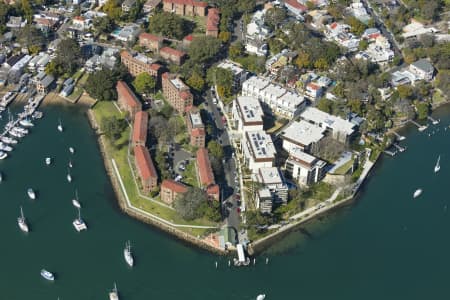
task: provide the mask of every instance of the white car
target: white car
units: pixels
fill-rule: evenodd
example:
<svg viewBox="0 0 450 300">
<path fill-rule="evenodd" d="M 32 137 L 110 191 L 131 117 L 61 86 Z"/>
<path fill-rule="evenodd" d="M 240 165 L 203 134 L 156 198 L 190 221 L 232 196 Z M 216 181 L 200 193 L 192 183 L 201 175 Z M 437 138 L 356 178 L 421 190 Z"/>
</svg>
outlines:
<svg viewBox="0 0 450 300">
<path fill-rule="evenodd" d="M 177 177 L 176 175 L 175 181 L 178 182 L 182 180 L 184 178 L 180 175 L 178 175 Z"/>
</svg>

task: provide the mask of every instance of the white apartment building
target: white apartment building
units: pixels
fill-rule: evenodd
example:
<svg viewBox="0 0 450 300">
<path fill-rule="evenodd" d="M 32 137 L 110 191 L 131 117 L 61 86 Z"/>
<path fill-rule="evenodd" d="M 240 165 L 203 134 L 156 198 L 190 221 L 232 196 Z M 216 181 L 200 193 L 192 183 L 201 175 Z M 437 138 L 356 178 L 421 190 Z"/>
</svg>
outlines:
<svg viewBox="0 0 450 300">
<path fill-rule="evenodd" d="M 232 115 L 233 121 L 232 125 L 238 133 L 243 134 L 248 131 L 263 131 L 263 111 L 261 106 L 259 102 L 256 98 L 245 96 L 239 96 L 233 103 L 232 111 Z"/>
<path fill-rule="evenodd" d="M 356 125 L 337 116 L 331 115 L 316 108 L 312 107 L 308 107 L 299 115 L 302 119 L 325 129 L 330 133 L 333 138 L 343 143 L 347 143 L 355 132 Z"/>
<path fill-rule="evenodd" d="M 300 149 L 306 152 L 310 152 L 314 147 L 324 136 L 326 129 L 310 123 L 303 120 L 299 121 L 293 122 L 285 129 L 284 129 L 281 135 L 283 142 L 282 147 L 289 153 L 296 149 Z"/>
<path fill-rule="evenodd" d="M 221 62 L 217 67 L 229 70 L 232 72 L 233 76 L 233 83 L 232 85 L 233 93 L 237 92 L 240 88 L 242 84 L 246 79 L 248 74 L 248 72 L 246 71 L 238 65 L 230 61 L 226 60 L 226 61 Z"/>
<path fill-rule="evenodd" d="M 275 114 L 288 118 L 293 118 L 299 114 L 306 104 L 304 97 L 294 92 L 288 90 L 283 87 L 272 83 L 267 79 L 263 77 L 254 76 L 244 81 L 242 88 L 242 95 L 247 96 L 255 97 Z"/>
<path fill-rule="evenodd" d="M 258 131 L 249 131 L 245 132 L 244 137 L 244 141 L 241 146 L 244 158 L 244 163 L 252 173 L 257 173 L 260 168 L 268 167 L 272 167 L 275 159 L 276 151 L 271 136 L 265 133 L 265 131 L 260 130 Z"/>
<path fill-rule="evenodd" d="M 289 157 L 286 162 L 285 167 L 287 175 L 301 185 L 306 186 L 319 182 L 326 174 L 325 170 L 326 162 L 323 161 L 311 155 L 304 152 L 299 148 L 293 148 L 290 153 Z"/>
<path fill-rule="evenodd" d="M 253 180 L 262 184 L 264 188 L 268 189 L 272 194 L 274 204 L 283 204 L 287 203 L 288 197 L 288 188 L 282 175 L 280 171 L 277 167 L 263 167 L 258 170 L 258 172 L 253 175 Z"/>
</svg>

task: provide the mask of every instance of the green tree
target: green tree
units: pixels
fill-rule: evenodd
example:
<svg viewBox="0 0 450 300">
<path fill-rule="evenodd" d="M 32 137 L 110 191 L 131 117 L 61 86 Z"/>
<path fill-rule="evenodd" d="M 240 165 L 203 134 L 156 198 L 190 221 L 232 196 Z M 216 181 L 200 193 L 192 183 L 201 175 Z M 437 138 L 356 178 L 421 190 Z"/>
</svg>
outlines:
<svg viewBox="0 0 450 300">
<path fill-rule="evenodd" d="M 41 31 L 32 25 L 28 24 L 27 25 L 19 30 L 17 38 L 20 44 L 28 49 L 36 47 L 40 49 L 41 49 L 46 42 L 46 40 Z"/>
<path fill-rule="evenodd" d="M 219 34 L 218 38 L 224 43 L 228 43 L 230 41 L 231 37 L 231 33 L 227 31 L 221 31 Z"/>
<path fill-rule="evenodd" d="M 162 12 L 158 12 L 153 15 L 150 19 L 149 24 L 149 30 L 154 33 L 161 34 L 161 35 L 180 40 L 187 35 L 191 31 L 193 27 L 193 23 L 188 21 L 177 15 L 172 13 Z M 198 39 L 194 39 L 193 43 Z"/>
<path fill-rule="evenodd" d="M 156 85 L 156 81 L 154 77 L 149 74 L 145 72 L 138 74 L 133 81 L 132 84 L 136 91 L 141 94 L 147 93 L 151 93 L 154 89 Z"/>
<path fill-rule="evenodd" d="M 104 17 L 98 17 L 94 19 L 93 24 L 96 31 L 99 34 L 111 33 L 114 29 L 115 25 L 114 19 L 113 19 L 108 16 Z"/>
<path fill-rule="evenodd" d="M 265 22 L 267 26 L 269 26 L 273 31 L 274 29 L 278 29 L 281 24 L 286 20 L 286 10 L 282 8 L 276 7 L 272 8 L 270 8 L 266 13 L 264 19 Z"/>
<path fill-rule="evenodd" d="M 194 89 L 194 90 L 199 91 L 203 90 L 205 84 L 205 80 L 196 72 L 193 72 L 187 81 L 187 84 Z"/>
<path fill-rule="evenodd" d="M 367 26 L 355 17 L 353 16 L 351 16 L 347 18 L 347 21 L 349 25 L 351 28 L 351 32 L 357 35 L 361 35 L 364 32 L 367 27 Z"/>
<path fill-rule="evenodd" d="M 79 44 L 75 40 L 71 39 L 64 39 L 57 46 L 55 62 L 60 65 L 64 72 L 70 74 L 74 72 L 81 64 L 81 52 Z"/>
<path fill-rule="evenodd" d="M 221 216 L 220 209 L 220 205 L 219 201 L 214 201 L 216 200 L 208 201 L 210 200 L 202 202 L 202 203 L 199 208 L 200 212 L 201 215 L 205 217 L 209 220 L 213 222 L 220 222 L 222 218 Z"/>
<path fill-rule="evenodd" d="M 28 24 L 32 24 L 33 18 L 33 10 L 32 8 L 29 0 L 21 0 L 20 3 L 20 9 L 23 13 Z"/>
<path fill-rule="evenodd" d="M 426 119 L 429 113 L 430 107 L 429 103 L 425 102 L 415 101 L 415 106 L 417 111 L 417 115 L 418 119 Z"/>
<path fill-rule="evenodd" d="M 121 1 L 119 0 L 109 0 L 103 5 L 102 9 L 108 16 L 110 18 L 115 21 L 119 21 L 122 13 L 121 5 Z"/>
<path fill-rule="evenodd" d="M 362 51 L 366 50 L 367 49 L 369 44 L 367 40 L 366 39 L 362 39 L 359 43 L 359 50 Z"/>
<path fill-rule="evenodd" d="M 332 101 L 325 98 L 321 98 L 317 104 L 317 107 L 318 109 L 327 113 L 331 113 L 332 111 L 333 104 Z"/>
<path fill-rule="evenodd" d="M 309 68 L 311 65 L 310 55 L 306 52 L 302 50 L 302 51 L 299 52 L 297 57 L 295 60 L 295 64 L 301 69 L 305 68 Z"/>
<path fill-rule="evenodd" d="M 409 85 L 400 85 L 402 86 L 398 86 L 397 89 L 399 96 L 402 99 L 410 99 L 413 97 L 414 93 L 414 89 Z"/>
<path fill-rule="evenodd" d="M 45 73 L 57 77 L 63 74 L 64 72 L 61 66 L 59 65 L 53 60 L 54 61 L 50 61 L 45 68 Z"/>
<path fill-rule="evenodd" d="M 124 119 L 120 119 L 115 116 L 108 116 L 110 117 L 105 117 L 101 119 L 101 123 L 100 126 L 102 131 L 105 135 L 106 137 L 112 141 L 114 141 L 120 138 L 122 133 L 126 127 L 127 123 Z"/>
<path fill-rule="evenodd" d="M 212 140 L 208 142 L 207 148 L 210 155 L 211 156 L 217 158 L 218 160 L 222 160 L 224 156 L 224 152 L 222 147 L 217 141 L 213 140 Z"/>
<path fill-rule="evenodd" d="M 231 96 L 232 87 L 233 81 L 233 75 L 231 71 L 230 70 L 216 67 L 211 67 L 207 72 L 207 80 L 210 85 L 217 85 L 217 89 L 220 97 L 227 97 Z"/>
<path fill-rule="evenodd" d="M 174 208 L 183 219 L 188 220 L 193 220 L 202 216 L 203 211 L 199 209 L 204 202 L 208 201 L 205 192 L 198 188 L 194 187 L 189 187 L 186 193 L 179 194 L 176 198 L 174 202 Z"/>
<path fill-rule="evenodd" d="M 117 80 L 114 76 L 113 72 L 108 69 L 103 69 L 98 71 L 97 71 L 89 76 L 87 82 L 86 80 L 85 89 L 89 94 L 93 98 L 101 101 L 108 100 L 112 100 L 117 98 L 116 87 Z"/>
<path fill-rule="evenodd" d="M 230 45 L 229 50 L 229 55 L 231 59 L 234 59 L 243 55 L 244 53 L 244 48 L 242 43 L 238 41 Z"/>
<path fill-rule="evenodd" d="M 221 41 L 213 37 L 207 36 L 202 36 L 196 38 L 192 41 L 188 51 L 189 56 L 191 61 L 195 64 L 199 64 L 204 63 L 208 61 L 217 55 L 219 51 L 221 46 Z"/>
</svg>

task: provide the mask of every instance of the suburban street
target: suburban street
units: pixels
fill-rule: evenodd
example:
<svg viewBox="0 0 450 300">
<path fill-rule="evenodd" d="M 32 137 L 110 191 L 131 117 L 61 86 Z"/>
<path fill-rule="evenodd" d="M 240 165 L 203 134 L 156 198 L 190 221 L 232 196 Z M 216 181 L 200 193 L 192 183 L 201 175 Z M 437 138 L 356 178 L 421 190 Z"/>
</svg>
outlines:
<svg viewBox="0 0 450 300">
<path fill-rule="evenodd" d="M 209 89 L 205 96 L 205 108 L 208 112 L 210 117 L 213 121 L 214 132 L 215 140 L 219 142 L 222 146 L 224 151 L 224 160 L 222 161 L 224 169 L 225 177 L 224 179 L 216 179 L 222 190 L 222 207 L 225 212 L 226 222 L 229 227 L 233 227 L 237 231 L 241 222 L 238 210 L 237 200 L 233 197 L 239 187 L 239 183 L 236 179 L 237 175 L 236 163 L 233 154 L 234 151 L 227 131 L 222 120 L 222 115 L 217 105 L 213 103 L 212 98 L 213 97 L 212 93 Z"/>
</svg>

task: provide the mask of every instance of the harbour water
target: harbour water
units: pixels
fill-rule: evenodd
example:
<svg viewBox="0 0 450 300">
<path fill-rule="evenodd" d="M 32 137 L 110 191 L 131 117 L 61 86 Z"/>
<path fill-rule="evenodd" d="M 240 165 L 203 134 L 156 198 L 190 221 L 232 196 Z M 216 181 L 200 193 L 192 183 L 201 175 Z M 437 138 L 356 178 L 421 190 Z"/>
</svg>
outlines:
<svg viewBox="0 0 450 300">
<path fill-rule="evenodd" d="M 448 294 L 448 273 L 450 269 L 450 213 L 447 209 L 450 204 L 448 180 L 450 176 L 450 129 L 444 130 L 450 123 L 449 110 L 441 109 L 441 123 L 419 134 L 414 126 L 401 133 L 408 138 L 401 143 L 409 149 L 393 158 L 385 158 L 375 170 L 355 203 L 315 222 L 290 235 L 257 258 L 255 266 L 239 269 L 228 266 L 228 258 L 215 256 L 179 242 L 153 228 L 123 215 L 118 209 L 111 186 L 105 173 L 94 135 L 84 115 L 78 108 L 48 107 L 44 110 L 44 118 L 36 122 L 29 135 L 21 141 L 8 159 L 0 162 L 0 167 L 4 180 L 0 185 L 0 220 L 1 299 L 52 299 L 71 300 L 108 299 L 108 292 L 116 281 L 121 299 L 130 300 L 159 299 L 216 299 L 251 300 L 261 293 L 266 293 L 266 299 L 444 299 Z M 78 214 L 71 201 L 77 188 L 82 207 L 81 214 L 90 229 L 80 233 L 76 232 L 71 223 Z M 136 266 L 129 269 L 123 257 L 123 249 L 127 240 L 131 241 Z M 30 234 L 22 234 L 17 225 L 21 204 L 31 230 Z M 55 282 L 47 282 L 39 274 L 42 267 L 53 272 L 56 278 Z M 68 159 L 73 161 L 72 183 L 66 182 Z M 29 200 L 26 191 L 29 186 L 37 191 L 37 200 Z M 441 157 L 441 170 L 437 175 L 432 172 L 439 153 Z M 413 200 L 412 195 L 416 188 L 422 188 L 424 192 L 419 198 Z M 60 117 L 65 129 L 61 134 L 56 128 Z M 48 156 L 53 158 L 52 166 L 46 166 L 44 160 Z M 72 156 L 67 149 L 71 146 L 76 149 Z M 434 129 L 436 134 L 428 136 Z"/>
</svg>

